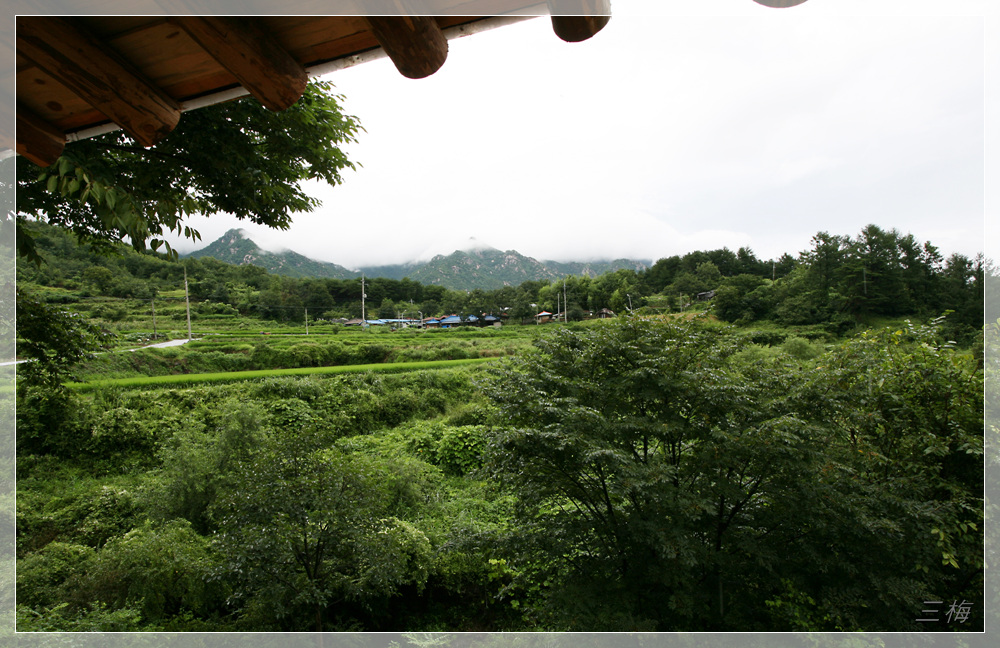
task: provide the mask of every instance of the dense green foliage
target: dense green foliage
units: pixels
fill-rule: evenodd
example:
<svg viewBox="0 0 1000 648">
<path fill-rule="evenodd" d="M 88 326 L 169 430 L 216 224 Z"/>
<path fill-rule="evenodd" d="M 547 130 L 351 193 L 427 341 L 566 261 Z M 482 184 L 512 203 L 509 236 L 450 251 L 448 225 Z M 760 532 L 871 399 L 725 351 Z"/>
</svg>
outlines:
<svg viewBox="0 0 1000 648">
<path fill-rule="evenodd" d="M 538 311 L 563 312 L 571 322 L 606 309 L 622 315 L 629 311 L 646 315 L 708 310 L 721 320 L 742 324 L 817 327 L 832 335 L 844 335 L 893 318 L 927 319 L 952 311 L 943 326 L 948 336 L 966 345 L 974 341 L 982 324 L 986 276 L 995 272 L 981 256 L 971 259 L 957 253 L 944 260 L 930 243 L 921 244 L 910 236 L 868 225 L 857 238 L 818 233 L 810 250 L 769 262 L 758 260 L 750 249 L 701 251 L 661 259 L 645 272 L 623 269 L 595 277 L 569 276 L 551 283 L 528 281 L 494 290 L 455 291 L 406 279 L 372 278 L 365 283 L 367 318 L 383 318 L 502 313 L 510 323 L 530 322 Z M 96 256 L 61 230 L 36 223 L 25 224 L 47 262 L 40 267 L 22 263 L 18 268 L 18 283 L 37 292 L 43 301 L 64 304 L 112 326 L 151 329 L 154 309 L 163 329 L 184 321 L 183 276 L 188 273 L 194 323 L 204 328 L 219 322 L 256 326 L 258 320 L 291 323 L 362 316 L 361 279 L 296 278 L 271 275 L 257 266 L 224 264 L 211 258 L 186 258 L 180 263 L 167 261 L 161 254 L 125 252 L 118 256 Z"/>
<path fill-rule="evenodd" d="M 424 628 L 471 625 L 491 600 L 485 591 L 465 610 L 451 610 L 450 599 L 468 588 L 480 588 L 489 560 L 462 547 L 464 534 L 486 532 L 505 523 L 503 497 L 471 476 L 478 450 L 465 450 L 471 421 L 482 421 L 485 414 L 470 409 L 471 373 L 455 370 L 379 376 L 358 374 L 327 378 L 271 378 L 237 387 L 222 386 L 154 391 L 101 389 L 86 397 L 71 395 L 78 423 L 64 432 L 66 443 L 58 447 L 29 436 L 20 441 L 18 535 L 21 629 L 229 630 L 393 628 L 395 623 Z M 464 508 L 473 517 L 463 522 L 456 515 Z"/>
<path fill-rule="evenodd" d="M 37 403 L 18 407 L 18 622 L 20 630 L 691 630 L 914 630 L 923 599 L 939 597 L 982 601 L 982 372 L 974 358 L 941 341 L 936 325 L 874 331 L 826 348 L 793 336 L 770 348 L 756 335 L 697 320 L 661 323 L 631 319 L 558 328 L 485 374 L 478 368 L 387 374 L 360 373 L 173 388 L 97 387 L 85 394 L 69 393 L 52 413 Z M 952 630 L 982 627 L 978 607 L 968 623 Z"/>
<path fill-rule="evenodd" d="M 169 260 L 150 252 L 98 258 L 56 228 L 28 223 L 49 263 L 19 267 L 20 315 L 33 325 L 19 333 L 34 361 L 18 368 L 18 628 L 25 631 L 532 630 L 916 630 L 923 600 L 966 600 L 975 604 L 970 619 L 935 630 L 981 629 L 983 573 L 983 342 L 973 318 L 992 270 L 981 260 L 934 261 L 929 251 L 908 275 L 891 252 L 874 254 L 878 239 L 905 249 L 905 238 L 868 227 L 860 241 L 817 236 L 817 250 L 769 264 L 723 250 L 662 260 L 646 273 L 621 270 L 603 276 L 458 293 L 406 280 L 371 280 L 365 288 L 379 311 L 486 312 L 508 308 L 508 324 L 565 301 L 572 321 L 602 303 L 635 316 L 564 324 L 430 330 L 356 329 L 320 320 L 360 310 L 360 282 L 288 278 L 205 259 Z M 183 270 L 191 283 L 196 340 L 181 347 L 88 355 L 109 330 L 118 333 L 119 350 L 151 342 L 154 304 L 159 336 L 179 337 L 184 326 Z M 493 358 L 490 364 L 422 372 L 423 362 L 477 362 Z M 70 369 L 86 388 L 65 389 Z M 701 302 L 690 295 L 715 289 L 715 297 Z M 274 377 L 285 370 L 314 375 Z"/>
<path fill-rule="evenodd" d="M 497 371 L 487 391 L 500 407 L 500 425 L 492 438 L 489 467 L 519 495 L 520 534 L 511 541 L 525 567 L 523 588 L 538 582 L 550 583 L 534 612 L 557 627 L 585 630 L 776 630 L 916 630 L 914 602 L 937 597 L 982 600 L 982 374 L 971 359 L 957 356 L 928 326 L 863 334 L 804 367 L 787 356 L 765 363 L 740 359 L 741 343 L 725 334 L 695 323 L 659 324 L 631 320 L 581 333 L 565 331 L 539 342 L 539 353 L 524 355 Z"/>
</svg>

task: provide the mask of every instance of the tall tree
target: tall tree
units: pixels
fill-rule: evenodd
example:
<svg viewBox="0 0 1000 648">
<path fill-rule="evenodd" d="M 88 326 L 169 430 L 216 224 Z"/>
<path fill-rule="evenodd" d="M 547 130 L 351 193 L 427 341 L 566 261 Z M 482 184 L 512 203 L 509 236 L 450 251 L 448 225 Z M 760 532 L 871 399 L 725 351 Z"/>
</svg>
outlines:
<svg viewBox="0 0 1000 648">
<path fill-rule="evenodd" d="M 799 532 L 798 512 L 817 495 L 807 474 L 818 442 L 811 428 L 776 408 L 789 386 L 780 374 L 732 364 L 735 342 L 692 323 L 667 324 L 628 319 L 585 332 L 562 331 L 538 342 L 539 351 L 497 368 L 487 391 L 499 406 L 501 420 L 493 440 L 490 467 L 516 491 L 524 507 L 526 539 L 543 545 L 553 607 L 565 622 L 575 616 L 586 630 L 627 628 L 690 629 L 723 628 L 752 622 L 753 613 L 728 603 L 777 584 L 760 566 L 779 562 L 784 542 Z"/>
<path fill-rule="evenodd" d="M 858 236 L 850 242 L 846 259 L 841 269 L 841 291 L 845 296 L 847 310 L 856 317 L 862 318 L 868 315 L 896 315 L 906 311 L 909 306 L 906 302 L 898 244 L 899 232 L 895 230 L 884 230 L 873 224 L 862 229 Z"/>
</svg>

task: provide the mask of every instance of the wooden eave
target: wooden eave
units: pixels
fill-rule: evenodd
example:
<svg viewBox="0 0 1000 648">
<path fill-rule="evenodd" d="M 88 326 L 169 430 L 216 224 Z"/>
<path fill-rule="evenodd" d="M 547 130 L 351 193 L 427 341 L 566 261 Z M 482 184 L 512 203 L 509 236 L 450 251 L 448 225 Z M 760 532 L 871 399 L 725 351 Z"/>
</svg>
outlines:
<svg viewBox="0 0 1000 648">
<path fill-rule="evenodd" d="M 17 153 L 44 167 L 56 161 L 66 142 L 120 127 L 144 146 L 152 146 L 173 129 L 184 111 L 224 100 L 249 92 L 270 109 L 280 110 L 294 103 L 302 93 L 307 76 L 387 55 L 403 75 L 417 79 L 432 74 L 446 61 L 448 38 L 507 23 L 512 17 L 442 15 L 438 16 L 264 16 L 247 17 L 85 16 L 72 17 L 20 16 L 16 18 Z M 607 22 L 608 0 L 569 0 L 591 15 L 552 15 L 554 31 L 566 40 L 579 40 L 595 33 Z M 513 2 L 511 9 L 537 7 L 537 3 Z M 458 9 L 476 5 L 466 1 Z"/>
</svg>

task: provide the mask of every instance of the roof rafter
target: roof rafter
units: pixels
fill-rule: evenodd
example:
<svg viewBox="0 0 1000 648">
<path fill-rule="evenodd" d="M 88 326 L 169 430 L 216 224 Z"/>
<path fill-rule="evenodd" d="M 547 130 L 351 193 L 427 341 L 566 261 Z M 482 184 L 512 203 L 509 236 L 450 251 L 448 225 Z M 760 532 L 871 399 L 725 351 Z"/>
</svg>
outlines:
<svg viewBox="0 0 1000 648">
<path fill-rule="evenodd" d="M 61 155 L 66 143 L 66 136 L 63 132 L 25 108 L 18 106 L 16 113 L 16 153 L 23 156 L 39 166 L 47 167 L 54 163 Z"/>
<path fill-rule="evenodd" d="M 266 107 L 272 110 L 284 110 L 298 101 L 305 89 L 308 79 L 307 71 L 271 36 L 265 32 L 256 24 L 245 19 L 230 17 L 172 17 L 171 21 L 182 29 L 219 64 L 234 75 L 245 88 Z"/>
<path fill-rule="evenodd" d="M 37 16 L 30 20 L 18 21 L 16 33 L 17 51 L 69 89 L 76 95 L 117 123 L 130 135 L 144 146 L 152 146 L 173 130 L 180 118 L 180 107 L 174 100 L 144 78 L 102 42 L 79 28 L 66 18 Z"/>
</svg>

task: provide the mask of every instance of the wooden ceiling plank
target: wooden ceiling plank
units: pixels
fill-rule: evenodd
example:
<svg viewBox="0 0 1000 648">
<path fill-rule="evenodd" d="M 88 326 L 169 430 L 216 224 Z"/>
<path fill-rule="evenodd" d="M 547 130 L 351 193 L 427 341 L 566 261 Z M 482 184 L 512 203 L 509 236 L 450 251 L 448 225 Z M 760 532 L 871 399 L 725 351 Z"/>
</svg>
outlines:
<svg viewBox="0 0 1000 648">
<path fill-rule="evenodd" d="M 430 16 L 368 16 L 367 20 L 376 39 L 401 74 L 407 78 L 416 79 L 427 77 L 437 71 L 444 63 L 447 57 L 448 49 L 447 40 L 435 19 Z"/>
<path fill-rule="evenodd" d="M 47 167 L 55 163 L 61 155 L 66 143 L 66 135 L 60 130 L 23 107 L 19 106 L 16 112 L 16 152 L 39 166 Z"/>
<path fill-rule="evenodd" d="M 298 101 L 305 89 L 308 79 L 307 71 L 273 38 L 253 22 L 231 17 L 176 17 L 171 19 L 221 65 L 234 75 L 244 87 L 265 106 L 272 110 L 284 110 Z"/>
<path fill-rule="evenodd" d="M 174 100 L 130 68 L 116 53 L 94 37 L 80 30 L 69 19 L 47 16 L 33 16 L 17 18 L 16 39 L 18 52 L 34 62 L 37 66 L 108 117 L 144 146 L 152 146 L 174 129 L 180 118 L 180 108 Z"/>
</svg>

